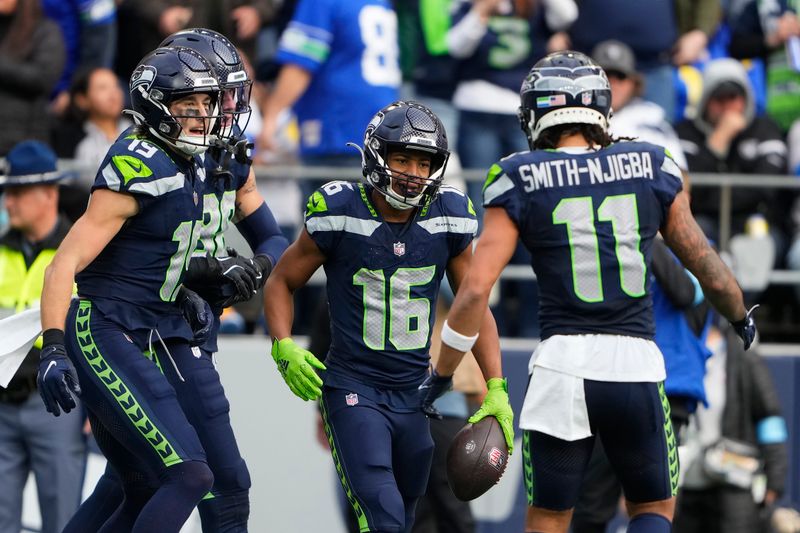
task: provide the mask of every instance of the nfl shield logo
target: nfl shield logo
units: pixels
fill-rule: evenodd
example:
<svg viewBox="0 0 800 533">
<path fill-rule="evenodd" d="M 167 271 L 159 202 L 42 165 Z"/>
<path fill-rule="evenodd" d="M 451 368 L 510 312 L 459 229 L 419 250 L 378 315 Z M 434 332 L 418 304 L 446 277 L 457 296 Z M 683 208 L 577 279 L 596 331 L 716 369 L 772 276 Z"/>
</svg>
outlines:
<svg viewBox="0 0 800 533">
<path fill-rule="evenodd" d="M 403 256 L 405 253 L 405 244 L 402 242 L 395 242 L 393 246 L 394 254 L 397 256 Z"/>
<path fill-rule="evenodd" d="M 349 406 L 353 406 L 357 404 L 358 404 L 358 395 L 355 393 L 350 393 L 345 396 L 346 404 Z"/>
<path fill-rule="evenodd" d="M 581 96 L 581 101 L 584 106 L 587 106 L 591 104 L 592 100 L 592 94 L 589 92 L 583 92 Z"/>
<path fill-rule="evenodd" d="M 488 454 L 489 463 L 498 470 L 502 470 L 505 460 L 504 454 L 497 448 L 493 447 Z"/>
</svg>

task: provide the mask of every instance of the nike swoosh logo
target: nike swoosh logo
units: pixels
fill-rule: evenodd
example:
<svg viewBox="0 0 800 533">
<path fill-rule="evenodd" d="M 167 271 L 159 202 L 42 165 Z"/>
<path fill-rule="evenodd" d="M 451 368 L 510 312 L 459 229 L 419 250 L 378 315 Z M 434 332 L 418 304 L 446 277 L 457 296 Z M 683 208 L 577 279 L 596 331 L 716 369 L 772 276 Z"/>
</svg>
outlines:
<svg viewBox="0 0 800 533">
<path fill-rule="evenodd" d="M 142 168 L 142 163 L 140 162 L 139 161 L 138 165 L 134 165 L 134 163 L 127 161 L 128 166 L 132 169 L 137 173 L 141 172 Z"/>
<path fill-rule="evenodd" d="M 42 380 L 46 379 L 47 374 L 52 367 L 57 365 L 57 362 L 55 361 L 50 361 L 50 362 L 44 374 Z"/>
</svg>

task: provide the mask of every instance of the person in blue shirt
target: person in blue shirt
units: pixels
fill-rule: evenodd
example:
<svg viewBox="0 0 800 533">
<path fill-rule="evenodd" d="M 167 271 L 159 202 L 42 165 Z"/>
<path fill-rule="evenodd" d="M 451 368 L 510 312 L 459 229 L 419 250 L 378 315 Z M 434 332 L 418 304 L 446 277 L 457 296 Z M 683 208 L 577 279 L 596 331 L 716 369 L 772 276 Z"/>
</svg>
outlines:
<svg viewBox="0 0 800 533">
<path fill-rule="evenodd" d="M 299 0 L 296 6 L 293 17 L 281 37 L 276 59 L 282 66 L 265 109 L 263 126 L 259 145 L 267 149 L 272 146 L 279 114 L 291 107 L 296 115 L 300 133 L 300 156 L 304 163 L 356 165 L 358 161 L 345 144 L 361 136 L 362 124 L 368 123 L 374 114 L 389 103 L 398 99 L 401 79 L 396 15 L 389 0 L 358 0 L 347 2 L 332 0 Z"/>
<path fill-rule="evenodd" d="M 172 353 L 178 345 L 202 344 L 213 323 L 211 308 L 198 295 L 182 286 L 191 255 L 201 235 L 206 172 L 200 155 L 208 149 L 219 114 L 220 86 L 213 67 L 202 55 L 188 48 L 160 48 L 145 56 L 131 76 L 130 89 L 137 130 L 114 143 L 98 171 L 87 210 L 66 236 L 47 271 L 41 300 L 43 339 L 38 378 L 40 392 L 48 410 L 57 416 L 75 407 L 73 394 L 79 394 L 88 414 L 97 443 L 123 484 L 124 502 L 104 525 L 104 530 L 178 532 L 198 502 L 210 491 L 214 480 L 202 445 L 161 368 L 176 365 Z M 75 281 L 78 298 L 69 301 Z"/>
<path fill-rule="evenodd" d="M 238 448 L 229 415 L 230 407 L 213 360 L 222 310 L 230 304 L 251 298 L 266 280 L 273 266 L 288 245 L 268 207 L 255 186 L 255 176 L 241 144 L 241 130 L 248 117 L 250 83 L 236 49 L 226 37 L 212 30 L 193 28 L 173 34 L 162 42 L 161 46 L 191 48 L 209 60 L 221 82 L 222 98 L 218 138 L 204 155 L 206 177 L 203 197 L 203 216 L 197 248 L 193 251 L 184 285 L 194 290 L 210 303 L 213 314 L 214 324 L 205 342 L 194 348 L 171 340 L 165 341 L 175 365 L 163 365 L 162 370 L 177 394 L 179 402 L 202 444 L 215 480 L 211 491 L 198 505 L 203 530 L 209 532 L 243 532 L 248 530 L 250 474 Z M 67 533 L 99 529 L 123 500 L 119 479 L 109 467 L 90 497 L 66 529 Z M 233 221 L 256 255 L 252 258 L 229 254 L 224 233 Z"/>
<path fill-rule="evenodd" d="M 755 324 L 732 273 L 710 246 L 692 217 L 680 170 L 663 147 L 637 142 L 617 142 L 608 135 L 611 95 L 606 73 L 584 54 L 568 51 L 548 55 L 535 64 L 521 85 L 520 121 L 532 150 L 514 154 L 491 166 L 483 191 L 485 214 L 483 231 L 471 268 L 454 301 L 443 333 L 439 364 L 457 361 L 474 343 L 482 320 L 478 311 L 488 302 L 489 292 L 521 240 L 532 256 L 532 265 L 540 284 L 541 341 L 531 358 L 528 388 L 520 416 L 528 507 L 525 532 L 566 532 L 596 436 L 600 439 L 622 485 L 631 519 L 629 533 L 669 533 L 674 510 L 678 471 L 677 450 L 663 384 L 665 376 L 663 357 L 655 344 L 650 269 L 653 241 L 659 229 L 668 245 L 698 279 L 708 300 L 733 324 L 747 349 L 755 336 Z"/>
<path fill-rule="evenodd" d="M 433 449 L 426 412 L 434 415 L 429 403 L 421 404 L 430 389 L 441 395 L 452 381 L 428 374 L 430 337 L 440 283 L 446 273 L 456 291 L 470 262 L 477 223 L 472 205 L 464 193 L 442 184 L 449 154 L 445 131 L 439 119 L 420 103 L 399 101 L 387 106 L 372 118 L 363 137 L 363 173 L 367 183 L 329 182 L 311 195 L 306 210 L 305 229 L 280 260 L 265 287 L 265 315 L 273 338 L 272 355 L 290 390 L 305 401 L 321 398 L 320 407 L 336 469 L 362 532 L 397 533 L 411 531 L 417 499 L 425 492 Z M 293 314 L 292 293 L 305 284 L 318 267 L 324 267 L 331 321 L 331 344 L 324 365 L 311 353 L 299 347 L 291 337 Z M 501 373 L 497 330 L 490 312 L 484 304 L 482 323 L 483 338 L 474 350 L 493 397 L 507 397 Z M 509 407 L 497 417 L 510 435 L 513 416 Z M 324 371 L 324 384 L 316 370 Z"/>
<path fill-rule="evenodd" d="M 43 0 L 41 4 L 45 15 L 59 25 L 66 49 L 66 63 L 59 80 L 53 92 L 52 110 L 58 115 L 62 115 L 67 109 L 70 103 L 69 88 L 76 74 L 100 67 L 108 68 L 112 67 L 117 46 L 116 3 L 112 0 Z"/>
</svg>

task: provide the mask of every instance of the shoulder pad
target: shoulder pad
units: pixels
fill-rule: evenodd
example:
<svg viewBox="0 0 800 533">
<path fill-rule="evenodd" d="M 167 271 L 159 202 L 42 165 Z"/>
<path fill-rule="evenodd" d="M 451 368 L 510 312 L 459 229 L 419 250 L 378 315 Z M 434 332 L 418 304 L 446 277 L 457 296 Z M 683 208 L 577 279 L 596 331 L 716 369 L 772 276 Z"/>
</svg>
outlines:
<svg viewBox="0 0 800 533">
<path fill-rule="evenodd" d="M 439 188 L 437 199 L 443 215 L 461 217 L 476 218 L 476 213 L 471 199 L 462 191 L 452 186 L 444 185 Z"/>
<path fill-rule="evenodd" d="M 183 187 L 184 175 L 169 155 L 156 145 L 142 138 L 131 136 L 119 138 L 110 148 L 99 170 L 94 186 L 102 186 L 118 192 L 140 193 L 155 196 Z M 158 182 L 158 186 L 149 186 L 144 184 Z"/>
<path fill-rule="evenodd" d="M 342 180 L 336 180 L 327 183 L 318 189 L 310 196 L 306 205 L 306 209 L 305 214 L 306 218 L 313 216 L 345 214 L 352 210 L 354 206 L 354 199 L 361 196 L 360 189 L 360 184 Z M 359 198 L 358 203 L 362 203 Z"/>
</svg>

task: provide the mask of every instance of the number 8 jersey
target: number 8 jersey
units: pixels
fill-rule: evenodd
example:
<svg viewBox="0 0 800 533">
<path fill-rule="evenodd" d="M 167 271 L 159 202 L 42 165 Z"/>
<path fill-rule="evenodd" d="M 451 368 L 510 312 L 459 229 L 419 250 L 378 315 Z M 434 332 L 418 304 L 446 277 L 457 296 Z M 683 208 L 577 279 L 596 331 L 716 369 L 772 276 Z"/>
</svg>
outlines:
<svg viewBox="0 0 800 533">
<path fill-rule="evenodd" d="M 652 339 L 654 335 L 649 269 L 652 242 L 664 221 L 671 203 L 682 188 L 682 173 L 664 148 L 641 142 L 620 142 L 596 151 L 583 148 L 568 148 L 515 153 L 492 166 L 483 189 L 485 207 L 502 207 L 517 226 L 522 242 L 532 255 L 532 266 L 539 281 L 541 337 L 545 339 L 553 335 L 584 334 L 615 334 Z"/>
<path fill-rule="evenodd" d="M 331 326 L 331 348 L 325 363 L 328 369 L 325 379 L 326 385 L 347 387 L 355 380 L 373 387 L 398 390 L 414 387 L 424 379 L 429 362 L 429 345 L 439 287 L 449 261 L 469 246 L 477 230 L 477 218 L 467 196 L 452 187 L 442 186 L 433 201 L 408 223 L 385 223 L 371 203 L 371 186 L 337 181 L 325 185 L 310 197 L 306 212 L 305 228 L 324 255 Z"/>
<path fill-rule="evenodd" d="M 191 253 L 197 246 L 203 211 L 202 193 L 205 173 L 201 159 L 195 155 L 191 160 L 171 155 L 158 145 L 142 136 L 130 134 L 119 138 L 109 150 L 98 171 L 92 190 L 105 189 L 132 195 L 139 205 L 139 212 L 128 220 L 93 262 L 76 276 L 79 296 L 90 300 L 108 318 L 127 330 L 157 328 L 163 338 L 171 337 L 192 338 L 191 331 L 173 301 L 186 270 Z"/>
</svg>

